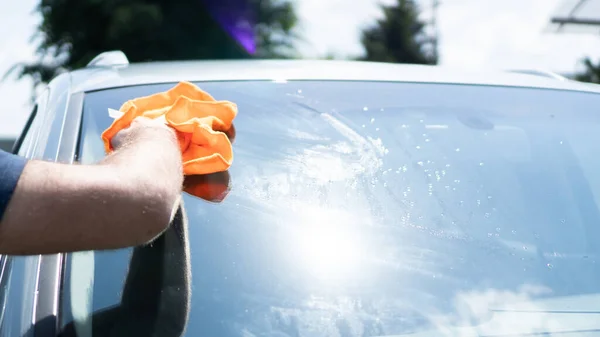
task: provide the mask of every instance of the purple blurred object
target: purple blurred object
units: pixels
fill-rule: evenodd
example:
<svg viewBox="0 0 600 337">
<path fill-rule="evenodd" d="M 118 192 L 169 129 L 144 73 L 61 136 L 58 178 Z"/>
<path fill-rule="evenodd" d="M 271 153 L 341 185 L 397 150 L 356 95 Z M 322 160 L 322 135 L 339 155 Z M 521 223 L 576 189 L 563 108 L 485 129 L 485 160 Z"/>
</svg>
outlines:
<svg viewBox="0 0 600 337">
<path fill-rule="evenodd" d="M 253 28 L 256 21 L 255 17 L 256 13 L 248 0 L 203 0 L 203 1 L 212 17 L 221 25 L 223 29 L 231 35 L 248 53 L 253 54 L 256 52 L 256 47 Z"/>
</svg>

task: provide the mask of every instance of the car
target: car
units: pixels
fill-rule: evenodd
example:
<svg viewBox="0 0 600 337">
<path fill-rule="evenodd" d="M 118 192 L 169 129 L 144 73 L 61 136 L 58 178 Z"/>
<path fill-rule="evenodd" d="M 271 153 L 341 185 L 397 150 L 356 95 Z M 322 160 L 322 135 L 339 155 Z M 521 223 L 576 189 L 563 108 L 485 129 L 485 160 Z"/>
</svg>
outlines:
<svg viewBox="0 0 600 337">
<path fill-rule="evenodd" d="M 39 97 L 13 152 L 31 159 L 88 164 L 99 162 L 105 154 L 101 134 L 112 122 L 109 112 L 128 100 L 167 90 L 182 80 L 192 82 L 218 99 L 238 104 L 233 164 L 229 171 L 229 194 L 219 202 L 209 202 L 184 193 L 182 205 L 168 230 L 151 244 L 127 249 L 38 256 L 1 256 L 0 261 L 0 337 L 15 336 L 106 336 L 333 337 L 534 335 L 539 334 L 591 336 L 600 332 L 600 162 L 599 157 L 600 87 L 537 71 L 460 71 L 441 67 L 345 61 L 287 60 L 202 61 L 130 63 L 121 51 L 101 53 L 87 67 L 57 76 Z"/>
</svg>

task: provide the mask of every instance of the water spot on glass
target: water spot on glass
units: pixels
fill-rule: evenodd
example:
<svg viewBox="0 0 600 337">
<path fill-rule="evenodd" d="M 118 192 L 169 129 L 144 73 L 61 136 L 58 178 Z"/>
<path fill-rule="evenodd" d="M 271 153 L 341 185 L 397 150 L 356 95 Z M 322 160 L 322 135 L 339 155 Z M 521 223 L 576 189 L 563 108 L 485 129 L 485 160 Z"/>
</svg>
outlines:
<svg viewBox="0 0 600 337">
<path fill-rule="evenodd" d="M 364 124 L 361 126 L 364 128 L 367 126 Z"/>
<path fill-rule="evenodd" d="M 381 107 L 380 111 L 384 111 L 383 107 L 382 109 Z"/>
<path fill-rule="evenodd" d="M 553 264 L 548 263 L 546 266 L 550 269 L 553 269 L 554 265 L 553 267 Z"/>
<path fill-rule="evenodd" d="M 523 257 L 521 257 L 520 260 L 523 261 L 526 259 Z"/>
<path fill-rule="evenodd" d="M 494 198 L 490 195 L 488 196 L 487 197 L 488 200 Z"/>
<path fill-rule="evenodd" d="M 424 120 L 422 119 L 418 121 L 421 123 L 424 123 Z"/>
<path fill-rule="evenodd" d="M 405 165 L 402 166 L 402 171 L 405 172 L 407 171 L 407 166 Z"/>
<path fill-rule="evenodd" d="M 442 170 L 441 173 L 442 176 L 445 176 L 446 175 L 446 171 L 444 170 Z"/>
<path fill-rule="evenodd" d="M 450 187 L 451 186 L 447 185 L 443 187 L 447 190 L 451 189 L 450 188 Z"/>
<path fill-rule="evenodd" d="M 301 88 L 300 90 L 299 88 L 297 91 L 298 94 L 301 94 L 302 92 Z"/>
<path fill-rule="evenodd" d="M 365 106 L 364 108 L 363 106 L 363 111 L 368 111 L 369 110 L 367 106 Z"/>
<path fill-rule="evenodd" d="M 562 145 L 563 143 L 563 141 L 560 141 L 559 144 Z"/>
<path fill-rule="evenodd" d="M 372 123 L 370 124 L 373 124 L 375 120 L 375 118 L 371 118 L 370 122 Z"/>
<path fill-rule="evenodd" d="M 420 161 L 416 163 L 420 166 L 423 166 L 425 164 L 421 161 Z"/>
<path fill-rule="evenodd" d="M 402 123 L 401 128 L 408 128 L 408 125 L 404 124 L 403 125 Z"/>
<path fill-rule="evenodd" d="M 422 148 L 419 146 L 414 147 L 417 149 L 418 149 Z"/>
<path fill-rule="evenodd" d="M 534 233 L 534 237 L 535 239 L 539 239 L 540 238 L 540 234 L 538 233 Z"/>
<path fill-rule="evenodd" d="M 560 221 L 563 225 L 566 221 L 565 219 L 561 219 Z"/>
<path fill-rule="evenodd" d="M 523 250 L 527 251 L 529 249 L 525 246 L 523 246 Z"/>
<path fill-rule="evenodd" d="M 479 207 L 481 204 L 481 200 L 477 199 L 477 200 L 476 202 Z"/>
<path fill-rule="evenodd" d="M 515 234 L 516 236 L 517 232 L 516 230 L 512 230 L 511 232 L 514 236 Z"/>
<path fill-rule="evenodd" d="M 456 152 L 460 152 L 460 148 L 456 148 L 455 150 Z"/>
<path fill-rule="evenodd" d="M 491 214 L 492 213 L 486 212 L 484 215 L 485 218 L 490 218 Z"/>
<path fill-rule="evenodd" d="M 375 131 L 379 131 L 380 129 L 381 128 L 376 128 Z"/>
<path fill-rule="evenodd" d="M 428 142 L 430 142 L 430 140 L 431 139 L 427 138 L 423 141 Z"/>
<path fill-rule="evenodd" d="M 459 201 L 459 205 L 462 206 L 464 205 L 464 201 L 460 200 L 462 201 Z"/>
<path fill-rule="evenodd" d="M 459 179 L 455 179 L 454 182 L 455 183 L 460 183 L 460 180 Z"/>
<path fill-rule="evenodd" d="M 479 166 L 484 166 L 484 164 L 485 163 L 481 162 L 480 161 Z"/>
<path fill-rule="evenodd" d="M 487 233 L 488 238 L 489 238 L 493 237 L 493 233 Z"/>
<path fill-rule="evenodd" d="M 409 193 L 411 191 L 411 187 L 407 187 L 406 189 Z"/>
<path fill-rule="evenodd" d="M 497 231 L 495 232 L 499 232 L 502 230 L 500 229 L 502 228 L 498 227 L 494 229 Z"/>
<path fill-rule="evenodd" d="M 425 133 L 422 134 L 423 137 L 427 137 L 427 134 Z"/>
</svg>

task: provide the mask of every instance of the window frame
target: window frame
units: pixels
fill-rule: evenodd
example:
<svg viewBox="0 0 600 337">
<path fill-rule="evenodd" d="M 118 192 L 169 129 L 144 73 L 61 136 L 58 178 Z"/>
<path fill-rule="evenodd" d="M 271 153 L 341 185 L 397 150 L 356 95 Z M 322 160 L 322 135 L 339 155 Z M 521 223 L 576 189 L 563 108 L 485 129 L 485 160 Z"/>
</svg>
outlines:
<svg viewBox="0 0 600 337">
<path fill-rule="evenodd" d="M 38 108 L 38 104 L 35 104 L 33 109 L 29 116 L 23 129 L 19 136 L 13 145 L 12 150 L 12 154 L 18 154 L 23 145 L 27 145 L 30 138 L 26 138 L 33 133 L 29 132 L 31 128 L 37 114 Z"/>
<path fill-rule="evenodd" d="M 12 152 L 30 160 L 35 159 L 55 162 L 74 163 L 78 138 L 81 127 L 81 118 L 83 107 L 84 92 L 71 92 L 71 80 L 69 75 L 65 74 L 54 79 L 39 97 L 21 133 L 12 148 Z M 63 254 L 18 257 L 27 261 L 25 267 L 35 277 L 32 289 L 26 288 L 24 295 L 31 308 L 31 317 L 27 318 L 28 312 L 22 312 L 24 322 L 31 322 L 25 336 L 32 337 L 54 337 L 58 335 L 59 309 L 59 300 L 62 284 Z M 0 255 L 0 285 L 4 284 L 10 280 L 10 268 L 13 256 Z M 6 306 L 0 306 L 0 317 L 11 306 L 8 302 Z M 0 337 L 5 337 L 4 331 L 0 331 Z"/>
</svg>

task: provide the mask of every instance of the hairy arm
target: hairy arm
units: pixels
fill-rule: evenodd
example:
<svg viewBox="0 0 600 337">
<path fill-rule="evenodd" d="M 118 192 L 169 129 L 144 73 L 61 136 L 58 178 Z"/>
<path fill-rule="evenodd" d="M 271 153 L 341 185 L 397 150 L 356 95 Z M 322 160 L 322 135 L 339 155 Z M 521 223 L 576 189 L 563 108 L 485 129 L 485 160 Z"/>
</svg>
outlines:
<svg viewBox="0 0 600 337">
<path fill-rule="evenodd" d="M 70 165 L 36 161 L 27 163 L 0 224 L 0 253 L 18 255 L 44 254 L 84 250 L 113 249 L 148 243 L 167 228 L 179 202 L 183 177 L 179 147 L 173 130 L 157 122 L 137 118 L 130 128 L 121 132 L 114 152 L 97 165 Z"/>
</svg>

